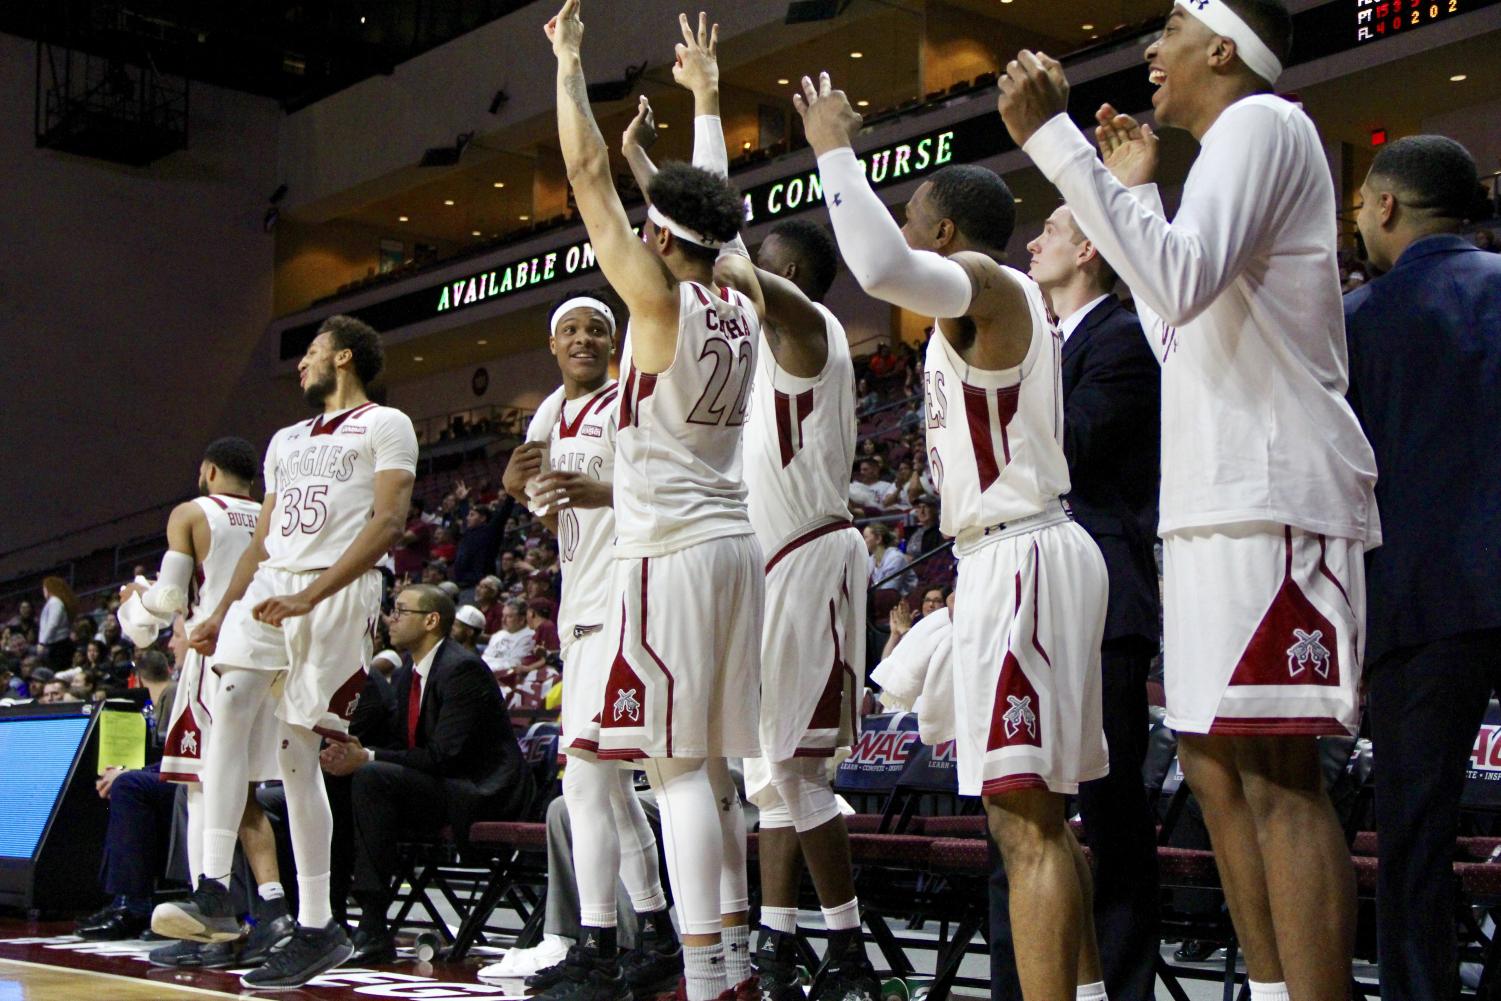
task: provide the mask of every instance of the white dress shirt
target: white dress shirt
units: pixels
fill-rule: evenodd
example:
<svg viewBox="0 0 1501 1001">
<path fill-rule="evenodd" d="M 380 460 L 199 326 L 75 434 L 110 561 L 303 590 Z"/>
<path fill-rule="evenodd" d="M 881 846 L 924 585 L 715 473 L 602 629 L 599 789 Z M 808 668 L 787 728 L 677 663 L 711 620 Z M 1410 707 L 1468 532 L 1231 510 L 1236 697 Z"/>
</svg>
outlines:
<svg viewBox="0 0 1501 1001">
<path fill-rule="evenodd" d="M 1091 301 L 1082 307 L 1076 310 L 1059 322 L 1059 329 L 1065 344 L 1076 329 L 1081 325 L 1085 317 L 1108 298 L 1110 294 L 1104 294 Z"/>
<path fill-rule="evenodd" d="M 1148 340 L 1163 366 L 1161 533 L 1242 523 L 1269 522 L 1377 545 L 1381 536 L 1373 491 L 1376 475 L 1374 454 L 1346 400 L 1348 365 L 1336 251 L 1337 208 L 1329 167 L 1314 124 L 1297 104 L 1266 94 L 1244 98 L 1224 110 L 1202 139 L 1200 152 L 1187 178 L 1180 209 L 1169 223 L 1154 184 L 1128 190 L 1111 175 L 1092 146 L 1064 114 L 1053 118 L 1026 143 L 1025 151 L 1063 195 L 1080 229 L 1132 289 Z"/>
<path fill-rule="evenodd" d="M 438 650 L 443 645 L 441 641 L 433 645 L 432 649 L 422 658 L 413 665 L 415 674 L 419 680 L 419 714 L 422 699 L 426 694 L 428 676 L 430 672 Z M 376 761 L 374 749 L 365 748 L 365 753 L 368 761 Z M 405 718 L 400 722 L 405 726 Z"/>
<path fill-rule="evenodd" d="M 882 480 L 872 484 L 866 484 L 857 480 L 850 482 L 849 499 L 860 506 L 885 509 L 895 503 L 896 485 Z"/>
</svg>

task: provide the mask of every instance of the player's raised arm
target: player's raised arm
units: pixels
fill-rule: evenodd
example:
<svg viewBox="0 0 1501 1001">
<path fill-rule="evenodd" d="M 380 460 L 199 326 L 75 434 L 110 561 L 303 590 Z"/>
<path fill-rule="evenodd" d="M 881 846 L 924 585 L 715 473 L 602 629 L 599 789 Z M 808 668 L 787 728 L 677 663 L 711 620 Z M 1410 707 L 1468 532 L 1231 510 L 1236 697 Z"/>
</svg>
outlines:
<svg viewBox="0 0 1501 1001">
<path fill-rule="evenodd" d="M 566 0 L 561 9 L 544 28 L 558 61 L 557 82 L 557 112 L 559 137 L 568 177 L 597 259 L 609 284 L 622 296 L 633 315 L 649 325 L 676 329 L 678 302 L 676 283 L 667 269 L 636 237 L 614 185 L 607 148 L 589 105 L 580 51 L 584 29 L 580 16 L 580 0 Z"/>
</svg>

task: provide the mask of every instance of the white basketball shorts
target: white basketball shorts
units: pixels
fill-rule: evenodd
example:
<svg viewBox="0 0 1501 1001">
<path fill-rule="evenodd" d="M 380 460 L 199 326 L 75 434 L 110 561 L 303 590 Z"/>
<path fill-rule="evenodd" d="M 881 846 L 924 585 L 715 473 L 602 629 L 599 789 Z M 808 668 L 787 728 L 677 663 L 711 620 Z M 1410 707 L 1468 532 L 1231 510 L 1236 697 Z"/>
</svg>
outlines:
<svg viewBox="0 0 1501 1001">
<path fill-rule="evenodd" d="M 617 644 L 608 629 L 602 627 L 570 641 L 563 651 L 564 665 L 561 710 L 562 735 L 560 746 L 566 753 L 592 759 L 599 748 L 600 710 Z"/>
<path fill-rule="evenodd" d="M 709 540 L 663 556 L 618 558 L 615 563 L 612 592 L 619 597 L 611 609 L 606 631 L 615 644 L 600 716 L 599 758 L 604 759 L 747 757 L 758 755 L 760 649 L 764 593 L 763 556 L 753 534 Z"/>
<path fill-rule="evenodd" d="M 1108 758 L 1102 724 L 1100 648 L 1103 634 L 1108 582 L 1105 564 L 1094 542 L 1079 525 L 1061 518 L 1034 530 L 1000 535 L 959 558 L 952 645 L 959 788 L 960 795 L 993 795 L 1032 788 L 1073 795 L 1080 784 L 1108 774 Z"/>
<path fill-rule="evenodd" d="M 309 614 L 287 619 L 278 627 L 253 619 L 252 610 L 267 598 L 299 593 L 317 577 L 317 571 L 299 572 L 260 567 L 243 597 L 231 606 L 223 625 L 211 666 L 219 672 L 231 667 L 284 672 L 273 689 L 281 698 L 275 715 L 290 724 L 345 733 L 365 684 L 365 665 L 369 663 L 380 606 L 381 576 L 373 568 L 313 608 Z"/>
<path fill-rule="evenodd" d="M 189 650 L 179 675 L 161 762 L 161 777 L 165 782 L 196 783 L 200 781 L 213 724 L 211 708 L 218 680 L 217 673 L 204 669 L 204 656 Z M 276 754 L 276 717 L 270 702 L 264 704 L 252 724 L 250 746 L 244 750 L 250 757 L 249 781 L 254 782 L 271 781 L 280 778 Z"/>
<path fill-rule="evenodd" d="M 1266 522 L 1175 532 L 1164 538 L 1164 660 L 1168 726 L 1183 732 L 1235 735 L 1352 735 L 1357 733 L 1365 603 L 1363 542 L 1324 536 Z"/>
<path fill-rule="evenodd" d="M 858 706 L 865 668 L 867 551 L 860 533 L 847 521 L 812 530 L 771 556 L 766 567 L 764 624 L 762 633 L 760 741 L 763 755 L 772 762 L 807 756 L 833 757 L 838 749 L 851 747 L 858 733 Z"/>
</svg>

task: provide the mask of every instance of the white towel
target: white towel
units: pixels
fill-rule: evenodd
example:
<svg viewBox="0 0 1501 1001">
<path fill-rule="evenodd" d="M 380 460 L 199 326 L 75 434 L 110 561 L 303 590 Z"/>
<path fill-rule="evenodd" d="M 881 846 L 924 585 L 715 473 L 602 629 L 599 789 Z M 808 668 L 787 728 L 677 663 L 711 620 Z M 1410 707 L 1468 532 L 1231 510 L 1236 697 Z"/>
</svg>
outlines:
<svg viewBox="0 0 1501 1001">
<path fill-rule="evenodd" d="M 936 745 L 955 738 L 955 714 L 951 649 L 952 624 L 948 608 L 943 608 L 920 619 L 901 640 L 891 654 L 876 667 L 871 678 L 883 688 L 880 698 L 883 705 L 893 710 L 918 712 L 919 738 L 923 744 Z"/>
</svg>

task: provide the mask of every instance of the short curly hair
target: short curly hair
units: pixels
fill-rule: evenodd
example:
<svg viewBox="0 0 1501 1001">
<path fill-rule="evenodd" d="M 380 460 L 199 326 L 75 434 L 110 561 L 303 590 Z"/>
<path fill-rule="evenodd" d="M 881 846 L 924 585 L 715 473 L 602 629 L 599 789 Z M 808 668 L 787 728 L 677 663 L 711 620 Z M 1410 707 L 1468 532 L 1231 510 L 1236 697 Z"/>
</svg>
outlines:
<svg viewBox="0 0 1501 1001">
<path fill-rule="evenodd" d="M 255 479 L 258 469 L 258 456 L 253 446 L 246 440 L 236 437 L 224 437 L 214 441 L 206 448 L 203 458 L 225 472 L 248 483 Z"/>
<path fill-rule="evenodd" d="M 815 292 L 814 301 L 822 301 L 837 277 L 839 261 L 837 243 L 827 228 L 810 219 L 791 219 L 780 223 L 771 230 L 767 238 L 775 236 L 792 248 L 797 262 L 807 273 L 809 282 Z"/>
<path fill-rule="evenodd" d="M 328 333 L 335 350 L 349 349 L 352 353 L 354 371 L 363 386 L 367 386 L 379 376 L 384 366 L 384 354 L 380 334 L 367 324 L 353 317 L 342 315 L 335 315 L 326 319 L 319 327 L 318 334 Z"/>
<path fill-rule="evenodd" d="M 963 235 L 978 246 L 997 253 L 1004 252 L 1014 230 L 1016 217 L 1015 199 L 1006 182 L 994 170 L 971 164 L 956 164 L 944 168 L 931 176 L 931 199 L 941 215 L 951 220 Z"/>
<path fill-rule="evenodd" d="M 721 242 L 728 242 L 739 234 L 744 222 L 744 205 L 741 193 L 725 179 L 700 168 L 682 162 L 670 162 L 663 165 L 649 185 L 649 200 L 663 213 L 681 225 Z M 718 252 L 682 241 L 686 254 L 716 258 Z"/>
</svg>

